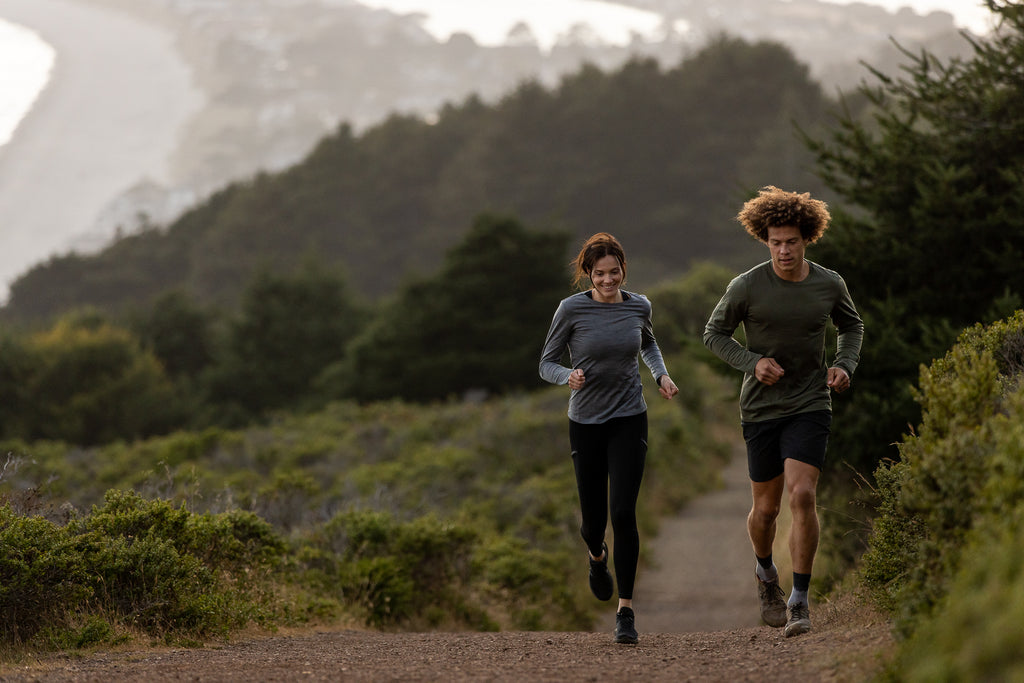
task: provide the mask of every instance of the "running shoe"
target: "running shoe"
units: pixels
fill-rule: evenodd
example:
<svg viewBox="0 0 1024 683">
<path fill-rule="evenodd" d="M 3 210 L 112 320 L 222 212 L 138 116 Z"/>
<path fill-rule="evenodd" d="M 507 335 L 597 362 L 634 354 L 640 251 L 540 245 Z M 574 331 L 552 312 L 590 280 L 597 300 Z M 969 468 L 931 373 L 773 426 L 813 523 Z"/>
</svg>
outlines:
<svg viewBox="0 0 1024 683">
<path fill-rule="evenodd" d="M 791 637 L 806 633 L 811 630 L 811 624 L 809 616 L 809 606 L 806 604 L 795 604 L 789 608 L 789 619 L 784 632 L 785 637 Z"/>
<path fill-rule="evenodd" d="M 616 615 L 615 638 L 615 643 L 628 644 L 638 644 L 638 635 L 635 626 L 635 616 L 633 610 L 628 607 L 621 607 Z"/>
<path fill-rule="evenodd" d="M 613 578 L 608 569 L 608 552 L 607 543 L 602 543 L 603 559 L 599 560 L 590 559 L 588 554 L 590 568 L 589 573 L 589 581 L 590 587 L 593 593 L 599 600 L 606 601 L 612 597 L 614 590 L 614 585 Z"/>
<path fill-rule="evenodd" d="M 787 625 L 787 606 L 784 593 L 779 584 L 778 578 L 771 581 L 764 581 L 754 574 L 757 581 L 761 617 L 764 623 L 772 627 L 782 627 Z"/>
</svg>

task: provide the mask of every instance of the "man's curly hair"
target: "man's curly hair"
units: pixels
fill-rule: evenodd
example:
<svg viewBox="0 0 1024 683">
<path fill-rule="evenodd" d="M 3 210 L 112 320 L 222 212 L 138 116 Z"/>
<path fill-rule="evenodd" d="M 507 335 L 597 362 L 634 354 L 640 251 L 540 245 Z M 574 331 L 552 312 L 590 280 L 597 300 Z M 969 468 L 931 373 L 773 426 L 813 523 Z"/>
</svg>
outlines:
<svg viewBox="0 0 1024 683">
<path fill-rule="evenodd" d="M 773 186 L 766 186 L 760 190 L 758 196 L 747 201 L 736 217 L 750 235 L 763 242 L 768 241 L 768 228 L 791 226 L 798 228 L 803 238 L 812 244 L 819 239 L 828 227 L 831 217 L 825 202 L 811 198 L 809 193 L 800 194 L 782 190 Z"/>
</svg>

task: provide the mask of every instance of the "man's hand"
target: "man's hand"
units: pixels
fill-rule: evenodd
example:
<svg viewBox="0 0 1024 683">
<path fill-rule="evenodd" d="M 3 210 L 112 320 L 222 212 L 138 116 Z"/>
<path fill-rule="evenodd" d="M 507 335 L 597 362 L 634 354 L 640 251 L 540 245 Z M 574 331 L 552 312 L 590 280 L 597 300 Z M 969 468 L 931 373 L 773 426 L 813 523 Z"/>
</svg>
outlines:
<svg viewBox="0 0 1024 683">
<path fill-rule="evenodd" d="M 830 367 L 827 372 L 827 385 L 838 393 L 848 389 L 850 385 L 850 378 L 846 371 L 838 367 Z"/>
<path fill-rule="evenodd" d="M 670 401 L 674 396 L 678 394 L 678 387 L 667 374 L 661 377 L 659 383 L 659 391 L 663 398 Z"/>
<path fill-rule="evenodd" d="M 760 382 L 768 386 L 772 386 L 780 380 L 785 373 L 784 369 L 776 362 L 774 358 L 764 357 L 757 362 L 755 370 L 755 378 Z"/>
<path fill-rule="evenodd" d="M 568 386 L 573 390 L 579 390 L 585 383 L 585 377 L 582 369 L 576 368 L 571 373 L 568 380 Z"/>
</svg>

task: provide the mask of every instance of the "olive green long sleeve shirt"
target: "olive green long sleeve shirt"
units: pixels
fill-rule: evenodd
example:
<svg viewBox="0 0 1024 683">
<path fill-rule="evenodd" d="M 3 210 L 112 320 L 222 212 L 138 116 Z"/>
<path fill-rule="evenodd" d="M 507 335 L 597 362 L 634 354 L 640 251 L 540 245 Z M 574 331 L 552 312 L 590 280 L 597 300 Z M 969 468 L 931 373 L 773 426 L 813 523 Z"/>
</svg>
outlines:
<svg viewBox="0 0 1024 683">
<path fill-rule="evenodd" d="M 831 365 L 842 368 L 852 377 L 858 363 L 864 327 L 843 279 L 835 272 L 809 261 L 809 275 L 798 283 L 777 277 L 770 260 L 734 278 L 706 324 L 703 340 L 706 346 L 729 365 L 745 373 L 740 396 L 741 420 L 754 422 L 818 410 L 831 410 L 831 397 L 828 385 L 825 348 L 826 324 L 830 318 L 839 332 L 835 358 Z M 757 362 L 764 357 L 773 357 L 786 372 L 772 387 L 759 382 L 754 375 Z M 745 348 L 732 336 L 742 323 L 746 338 Z"/>
</svg>

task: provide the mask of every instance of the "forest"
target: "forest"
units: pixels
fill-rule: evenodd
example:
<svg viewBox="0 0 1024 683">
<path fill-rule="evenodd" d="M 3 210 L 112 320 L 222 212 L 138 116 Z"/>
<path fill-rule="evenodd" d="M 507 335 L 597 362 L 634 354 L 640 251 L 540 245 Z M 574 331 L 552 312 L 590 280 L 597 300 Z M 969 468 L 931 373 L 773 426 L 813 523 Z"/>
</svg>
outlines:
<svg viewBox="0 0 1024 683">
<path fill-rule="evenodd" d="M 85 305 L 116 313 L 177 288 L 200 302 L 232 307 L 255 270 L 264 267 L 279 271 L 294 268 L 313 255 L 344 273 L 354 293 L 374 301 L 395 291 L 404 278 L 431 273 L 482 212 L 509 215 L 538 230 L 569 232 L 574 243 L 597 231 L 611 231 L 629 247 L 638 284 L 650 284 L 684 273 L 693 262 L 712 260 L 736 267 L 753 259 L 758 245 L 735 229 L 730 217 L 748 193 L 767 183 L 824 192 L 823 184 L 812 175 L 812 156 L 793 136 L 794 123 L 809 130 L 825 126 L 829 102 L 786 47 L 723 37 L 670 70 L 650 59 L 637 59 L 608 74 L 591 65 L 565 78 L 553 90 L 528 80 L 491 107 L 474 98 L 444 107 L 433 121 L 396 115 L 358 135 L 344 123 L 295 167 L 231 183 L 173 223 L 123 236 L 97 255 L 58 255 L 14 280 L 2 320 L 31 323 Z"/>
<path fill-rule="evenodd" d="M 489 544 L 504 543 L 510 559 L 552 570 L 535 574 L 537 594 L 565 582 L 555 571 L 573 523 L 544 507 L 563 488 L 545 488 L 550 461 L 522 462 L 516 473 L 483 473 L 480 454 L 502 459 L 515 439 L 530 443 L 563 416 L 564 396 L 541 386 L 535 362 L 555 304 L 569 292 L 568 260 L 583 237 L 602 229 L 620 236 L 630 255 L 630 285 L 652 298 L 656 333 L 671 362 L 696 378 L 656 429 L 677 458 L 714 445 L 707 431 L 722 400 L 734 400 L 736 377 L 707 355 L 698 341 L 707 315 L 732 275 L 766 257 L 732 218 L 744 199 L 765 183 L 812 193 L 829 201 L 833 224 L 808 257 L 842 274 L 865 322 L 865 346 L 850 394 L 837 403 L 829 451 L 841 454 L 824 481 L 822 513 L 830 565 L 846 569 L 826 578 L 827 590 L 856 573 L 906 638 L 898 664 L 928 680 L 929 666 L 970 667 L 933 643 L 966 636 L 943 629 L 943 614 L 979 614 L 955 591 L 984 585 L 983 604 L 995 605 L 1024 586 L 1014 549 L 1021 461 L 1019 431 L 1024 241 L 1024 6 L 988 0 L 1001 28 L 960 60 L 907 52 L 899 75 L 872 70 L 859 91 L 835 101 L 826 99 L 784 47 L 725 38 L 667 71 L 640 59 L 610 74 L 586 67 L 551 90 L 526 82 L 492 108 L 473 100 L 450 106 L 433 122 L 396 116 L 358 137 L 344 126 L 294 168 L 232 184 L 172 224 L 122 237 L 98 255 L 57 257 L 16 281 L 0 324 L 0 430 L 7 461 L 1 481 L 3 539 L 52 564 L 0 564 L 1 586 L 18 586 L 98 551 L 117 573 L 124 518 L 176 518 L 175 526 L 153 526 L 152 553 L 201 561 L 201 537 L 265 554 L 208 556 L 211 578 L 237 562 L 250 563 L 270 584 L 234 585 L 219 622 L 188 627 L 198 605 L 183 604 L 138 625 L 177 639 L 254 620 L 310 619 L 348 606 L 368 622 L 421 626 L 454 618 L 471 627 L 554 628 L 587 622 L 568 592 L 553 624 L 536 621 L 535 605 L 517 603 L 499 568 L 483 561 Z M 407 604 L 402 613 L 378 614 L 375 590 L 413 596 L 399 559 L 438 534 L 461 548 L 465 572 L 443 578 L 480 598 L 472 603 Z M 99 612 L 83 614 L 77 596 L 95 596 L 100 584 L 85 570 L 60 604 L 2 589 L 3 613 L 65 614 L 63 637 L 86 634 L 90 623 L 108 640 L 134 621 L 149 598 L 137 585 L 138 605 L 98 600 Z M 504 518 L 484 502 L 510 490 L 535 503 L 530 514 Z M 686 492 L 664 479 L 655 518 L 714 482 L 702 477 Z M 41 617 L 31 635 L 0 623 L 5 641 L 57 637 Z M 285 587 L 275 572 L 291 561 L 302 567 L 303 584 Z M 411 546 L 384 546 L 388 524 L 401 525 Z M 1003 649 L 994 676 L 1023 666 Z M 465 501 L 454 509 L 432 508 L 427 500 Z M 267 598 L 275 590 L 302 597 L 289 603 Z M 48 537 L 60 553 L 31 544 Z M 970 560 L 991 555 L 998 570 Z"/>
</svg>

